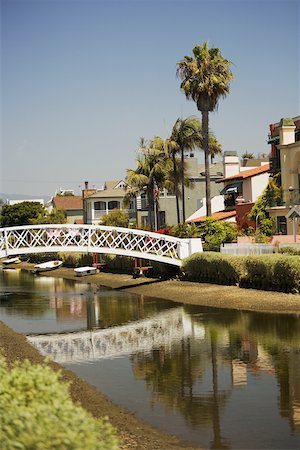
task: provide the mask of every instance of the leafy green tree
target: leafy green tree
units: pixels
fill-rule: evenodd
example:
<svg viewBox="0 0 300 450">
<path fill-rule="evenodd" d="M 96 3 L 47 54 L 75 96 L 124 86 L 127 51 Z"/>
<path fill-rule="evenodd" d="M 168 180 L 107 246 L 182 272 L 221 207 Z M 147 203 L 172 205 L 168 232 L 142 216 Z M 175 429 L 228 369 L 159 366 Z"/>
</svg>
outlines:
<svg viewBox="0 0 300 450">
<path fill-rule="evenodd" d="M 275 176 L 269 178 L 268 184 L 263 192 L 256 201 L 248 215 L 249 219 L 255 221 L 258 226 L 260 232 L 267 236 L 271 236 L 275 231 L 275 218 L 270 218 L 268 212 L 266 211 L 268 207 L 276 206 L 281 203 L 282 197 L 282 191 L 280 185 L 280 173 Z"/>
<path fill-rule="evenodd" d="M 211 217 L 209 217 L 197 225 L 197 235 L 202 238 L 203 244 L 203 248 L 206 250 L 211 250 L 218 251 L 220 247 L 223 243 L 229 243 L 236 239 L 237 231 L 234 225 L 228 222 L 223 222 L 215 219 Z"/>
<path fill-rule="evenodd" d="M 128 228 L 129 226 L 129 217 L 128 213 L 123 210 L 115 209 L 105 215 L 101 218 L 101 225 L 110 226 L 121 227 Z"/>
<path fill-rule="evenodd" d="M 182 81 L 180 86 L 187 98 L 196 102 L 197 108 L 202 113 L 202 127 L 203 147 L 205 155 L 206 200 L 207 204 L 207 216 L 211 216 L 211 198 L 209 157 L 210 153 L 209 148 L 209 112 L 216 110 L 220 98 L 225 97 L 229 92 L 229 84 L 233 77 L 231 70 L 230 71 L 231 62 L 222 56 L 220 49 L 216 48 L 209 48 L 207 41 L 200 45 L 196 45 L 193 49 L 193 56 L 185 56 L 184 59 L 177 63 L 177 73 Z"/>
<path fill-rule="evenodd" d="M 1 211 L 0 221 L 2 227 L 18 226 L 31 224 L 33 219 L 34 220 L 43 215 L 45 211 L 43 206 L 38 202 L 30 202 L 26 201 L 12 205 L 4 205 Z"/>
<path fill-rule="evenodd" d="M 197 234 L 197 229 L 196 225 L 192 224 L 184 223 L 180 223 L 180 224 L 173 226 L 170 231 L 170 234 L 177 237 L 184 238 L 190 238 Z"/>
<path fill-rule="evenodd" d="M 35 225 L 42 224 L 63 224 L 67 222 L 66 213 L 64 210 L 60 209 L 55 209 L 55 208 L 49 213 L 47 213 L 44 209 L 41 213 L 37 218 L 33 219 L 30 220 L 30 223 Z"/>
</svg>

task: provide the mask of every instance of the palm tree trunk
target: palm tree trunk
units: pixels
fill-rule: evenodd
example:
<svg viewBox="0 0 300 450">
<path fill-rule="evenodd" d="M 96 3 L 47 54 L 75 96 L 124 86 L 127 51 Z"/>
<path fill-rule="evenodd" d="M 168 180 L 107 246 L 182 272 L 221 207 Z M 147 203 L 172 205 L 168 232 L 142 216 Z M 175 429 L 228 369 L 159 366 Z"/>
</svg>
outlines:
<svg viewBox="0 0 300 450">
<path fill-rule="evenodd" d="M 184 180 L 184 151 L 182 147 L 181 149 L 181 182 L 182 200 L 182 223 L 186 222 L 185 221 L 185 199 Z"/>
<path fill-rule="evenodd" d="M 147 190 L 148 204 L 148 221 L 151 232 L 152 231 L 154 230 L 154 194 L 153 196 L 154 190 L 154 186 L 152 185 L 150 185 Z"/>
<path fill-rule="evenodd" d="M 211 216 L 211 195 L 210 176 L 209 143 L 208 137 L 209 133 L 209 110 L 205 110 L 200 112 L 202 112 L 202 126 L 203 140 L 203 144 L 205 156 L 205 168 L 206 190 L 206 214 L 207 216 Z"/>
<path fill-rule="evenodd" d="M 178 225 L 180 222 L 180 215 L 179 204 L 179 200 L 178 181 L 178 173 L 176 163 L 175 155 L 176 154 L 172 153 L 172 157 L 174 174 L 174 187 L 176 199 L 177 220 Z"/>
</svg>

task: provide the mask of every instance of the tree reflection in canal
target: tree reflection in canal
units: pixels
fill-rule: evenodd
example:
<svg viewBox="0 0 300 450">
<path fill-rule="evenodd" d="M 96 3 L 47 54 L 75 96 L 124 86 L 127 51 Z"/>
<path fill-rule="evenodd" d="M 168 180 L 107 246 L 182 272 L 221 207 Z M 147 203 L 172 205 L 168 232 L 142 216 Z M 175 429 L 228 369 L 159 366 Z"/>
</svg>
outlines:
<svg viewBox="0 0 300 450">
<path fill-rule="evenodd" d="M 277 405 L 281 417 L 288 419 L 290 426 L 290 435 L 295 437 L 295 442 L 282 444 L 284 437 L 276 444 L 276 438 L 271 437 L 267 447 L 272 448 L 296 448 L 299 444 L 300 420 L 300 322 L 298 316 L 263 314 L 248 312 L 230 311 L 229 314 L 203 307 L 200 316 L 192 313 L 200 309 L 196 307 L 186 306 L 185 310 L 189 312 L 195 325 L 200 324 L 206 329 L 202 341 L 191 338 L 183 339 L 180 346 L 173 346 L 171 352 L 163 346 L 146 355 L 142 354 L 134 355 L 131 359 L 135 377 L 144 381 L 148 391 L 151 392 L 152 402 L 163 404 L 167 414 L 174 409 L 178 410 L 192 428 L 196 429 L 210 427 L 213 435 L 208 443 L 211 448 L 231 448 L 231 441 L 227 426 L 222 434 L 222 416 L 226 416 L 226 407 L 236 389 L 244 389 L 256 382 L 258 390 L 255 394 L 264 396 L 259 387 L 260 379 L 265 383 L 265 379 L 278 379 L 279 401 Z M 241 413 L 247 416 L 247 407 L 249 406 L 246 402 Z M 276 404 L 276 390 L 270 409 Z M 254 437 L 248 436 L 248 443 Z M 208 387 L 207 378 L 211 383 Z M 265 405 L 267 411 L 269 405 Z M 207 311 L 207 316 L 203 319 Z M 221 387 L 219 381 L 221 377 Z"/>
</svg>

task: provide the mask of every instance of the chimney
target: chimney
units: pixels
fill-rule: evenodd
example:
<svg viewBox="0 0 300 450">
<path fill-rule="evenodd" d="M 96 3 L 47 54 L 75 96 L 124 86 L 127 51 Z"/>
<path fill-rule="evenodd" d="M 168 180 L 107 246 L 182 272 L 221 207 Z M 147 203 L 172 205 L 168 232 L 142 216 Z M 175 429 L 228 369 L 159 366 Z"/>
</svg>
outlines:
<svg viewBox="0 0 300 450">
<path fill-rule="evenodd" d="M 295 143 L 295 131 L 296 127 L 292 118 L 282 118 L 279 124 L 279 144 L 282 145 L 286 145 L 290 144 Z"/>
<path fill-rule="evenodd" d="M 236 151 L 226 151 L 224 152 L 223 161 L 223 168 L 224 178 L 226 178 L 230 176 L 235 175 L 240 172 L 240 165 L 239 158 Z"/>
<path fill-rule="evenodd" d="M 82 191 L 82 198 L 84 199 L 97 192 L 97 190 L 95 189 L 89 189 L 88 186 L 88 181 L 85 181 L 84 183 L 85 187 Z"/>
</svg>

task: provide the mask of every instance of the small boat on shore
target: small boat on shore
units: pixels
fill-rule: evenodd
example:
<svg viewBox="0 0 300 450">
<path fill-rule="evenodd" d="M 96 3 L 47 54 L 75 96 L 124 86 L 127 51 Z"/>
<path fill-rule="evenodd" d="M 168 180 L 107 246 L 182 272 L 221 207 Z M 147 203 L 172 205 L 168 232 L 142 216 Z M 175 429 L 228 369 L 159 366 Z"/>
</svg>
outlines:
<svg viewBox="0 0 300 450">
<path fill-rule="evenodd" d="M 48 271 L 56 269 L 61 266 L 63 262 L 59 260 L 52 260 L 54 261 L 50 261 L 43 263 L 35 265 L 34 268 L 33 273 L 38 273 L 46 271 Z"/>
<path fill-rule="evenodd" d="M 83 267 L 75 268 L 74 271 L 77 276 L 83 276 L 95 274 L 97 273 L 97 268 L 95 267 L 90 266 L 87 266 Z"/>
<path fill-rule="evenodd" d="M 4 265 L 17 264 L 21 263 L 21 261 L 19 257 L 15 257 L 13 258 L 9 258 L 5 260 L 2 261 L 3 266 Z"/>
</svg>

